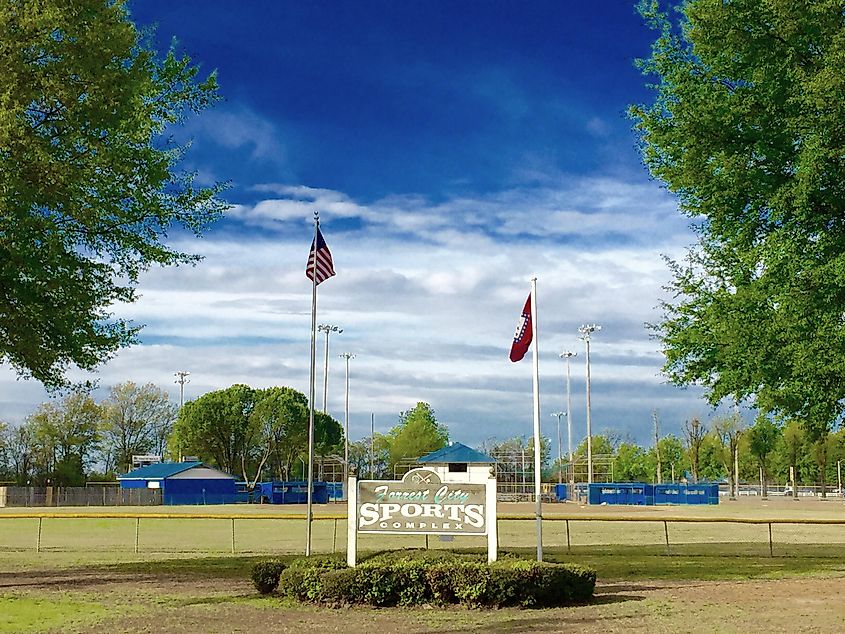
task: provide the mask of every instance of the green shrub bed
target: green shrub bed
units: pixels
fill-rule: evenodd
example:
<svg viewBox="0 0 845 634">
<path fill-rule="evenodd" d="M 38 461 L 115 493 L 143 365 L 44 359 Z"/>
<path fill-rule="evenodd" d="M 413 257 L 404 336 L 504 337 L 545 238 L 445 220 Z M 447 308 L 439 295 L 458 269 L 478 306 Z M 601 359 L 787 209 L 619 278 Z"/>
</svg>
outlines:
<svg viewBox="0 0 845 634">
<path fill-rule="evenodd" d="M 489 565 L 473 556 L 431 556 L 404 551 L 400 554 L 386 554 L 365 560 L 355 568 L 349 568 L 339 557 L 296 559 L 288 567 L 274 561 L 257 563 L 253 571 L 253 580 L 259 592 L 268 593 L 278 590 L 279 595 L 301 601 L 327 605 L 363 604 L 377 606 L 407 606 L 427 604 L 458 604 L 470 607 L 552 607 L 587 602 L 593 597 L 596 575 L 594 570 L 574 564 L 540 563 L 510 557 Z"/>
</svg>

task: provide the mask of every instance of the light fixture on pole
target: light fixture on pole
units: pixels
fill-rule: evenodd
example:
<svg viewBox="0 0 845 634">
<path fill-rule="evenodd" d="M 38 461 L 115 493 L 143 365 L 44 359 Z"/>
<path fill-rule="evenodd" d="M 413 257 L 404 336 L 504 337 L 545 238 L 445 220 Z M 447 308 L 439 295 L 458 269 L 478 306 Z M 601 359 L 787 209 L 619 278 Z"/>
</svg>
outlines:
<svg viewBox="0 0 845 634">
<path fill-rule="evenodd" d="M 317 328 L 318 331 L 325 332 L 326 337 L 325 346 L 324 379 L 323 402 L 323 412 L 327 414 L 327 390 L 328 376 L 329 354 L 329 336 L 331 332 L 335 332 L 339 334 L 344 331 L 336 325 L 326 324 L 320 324 Z"/>
<path fill-rule="evenodd" d="M 586 352 L 586 357 L 585 361 L 586 369 L 586 411 L 587 439 L 588 485 L 593 483 L 592 440 L 591 415 L 591 392 L 590 343 L 592 333 L 597 332 L 601 330 L 601 326 L 596 324 L 581 325 L 578 330 L 581 335 L 581 339 L 585 342 Z"/>
<path fill-rule="evenodd" d="M 345 359 L 346 373 L 345 409 L 344 445 L 344 455 L 343 490 L 344 494 L 342 498 L 347 499 L 347 492 L 349 472 L 349 361 L 355 358 L 355 355 L 350 353 L 341 353 L 340 357 Z"/>
<path fill-rule="evenodd" d="M 178 378 L 174 382 L 180 385 L 180 411 L 184 403 L 184 384 L 191 382 L 187 378 L 191 373 L 188 371 L 178 371 L 173 375 Z"/>
<path fill-rule="evenodd" d="M 179 407 L 180 413 L 184 403 L 184 384 L 191 382 L 186 378 L 190 375 L 190 371 L 178 371 L 173 375 L 178 378 L 174 382 L 180 385 L 180 405 Z M 182 454 L 181 439 L 178 442 L 179 449 L 178 454 L 179 454 L 178 458 L 180 463 L 182 460 Z"/>
<path fill-rule="evenodd" d="M 562 416 L 567 416 L 567 412 L 555 412 L 550 415 L 557 418 L 557 426 L 558 448 L 558 483 L 561 484 L 562 482 L 562 445 L 561 434 L 560 421 Z"/>
<path fill-rule="evenodd" d="M 566 361 L 566 379 L 567 415 L 568 447 L 568 458 L 571 464 L 573 460 L 572 435 L 571 397 L 570 382 L 570 358 L 577 356 L 577 353 L 569 351 L 565 351 L 558 355 Z"/>
</svg>

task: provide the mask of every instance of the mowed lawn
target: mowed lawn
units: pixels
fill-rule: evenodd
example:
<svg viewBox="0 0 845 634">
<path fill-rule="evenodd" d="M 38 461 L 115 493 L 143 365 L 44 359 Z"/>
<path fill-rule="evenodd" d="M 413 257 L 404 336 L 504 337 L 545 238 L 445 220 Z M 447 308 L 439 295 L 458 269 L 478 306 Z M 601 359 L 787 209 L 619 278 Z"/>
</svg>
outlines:
<svg viewBox="0 0 845 634">
<path fill-rule="evenodd" d="M 589 564 L 598 571 L 597 599 L 589 605 L 547 610 L 321 609 L 258 596 L 249 583 L 250 567 L 270 554 L 289 559 L 304 550 L 305 520 L 267 516 L 304 512 L 304 508 L 270 506 L 23 509 L 0 509 L 0 633 L 9 632 L 358 632 L 364 630 L 417 633 L 474 632 L 659 632 L 836 631 L 845 618 L 845 609 L 835 597 L 845 578 L 845 525 L 773 524 L 774 557 L 769 555 L 768 524 L 721 523 L 715 520 L 845 520 L 845 505 L 839 500 L 825 502 L 751 499 L 709 507 L 584 507 L 574 504 L 545 505 L 544 530 L 545 559 Z M 531 557 L 535 554 L 533 505 L 500 505 L 500 515 L 525 519 L 500 519 L 501 549 Z M 345 550 L 346 525 L 341 504 L 317 507 L 313 546 L 322 553 Z M 409 548 L 485 548 L 482 538 L 464 538 L 449 542 L 418 536 L 361 536 L 362 551 Z M 235 515 L 235 555 L 232 551 L 231 518 L 151 518 L 151 514 Z M 28 510 L 51 514 L 41 520 L 41 552 L 36 552 L 39 519 L 12 517 Z M 699 517 L 712 522 L 688 524 L 677 520 Z M 123 518 L 97 518 L 99 513 L 121 513 Z M 668 553 L 665 542 L 667 527 L 671 544 Z M 648 521 L 608 521 L 622 518 Z"/>
<path fill-rule="evenodd" d="M 657 554 L 733 555 L 738 554 L 840 556 L 845 550 L 845 502 L 838 498 L 827 501 L 774 498 L 728 501 L 715 506 L 665 507 L 588 506 L 571 503 L 544 505 L 543 547 L 569 553 L 600 553 L 616 547 L 648 550 Z M 40 551 L 39 555 L 84 553 L 98 561 L 110 561 L 128 554 L 211 554 L 287 554 L 303 552 L 306 530 L 303 505 L 227 505 L 221 506 L 115 507 L 64 507 L 45 509 L 0 508 L 0 555 Z M 499 504 L 499 544 L 502 549 L 535 548 L 536 527 L 531 504 Z M 485 548 L 485 537 L 456 537 L 449 541 L 418 535 L 359 535 L 360 551 L 411 548 Z M 316 505 L 312 542 L 315 551 L 327 553 L 346 550 L 347 523 L 343 504 Z M 803 522 L 832 522 L 824 525 Z M 43 515 L 37 518 L 20 515 Z"/>
</svg>

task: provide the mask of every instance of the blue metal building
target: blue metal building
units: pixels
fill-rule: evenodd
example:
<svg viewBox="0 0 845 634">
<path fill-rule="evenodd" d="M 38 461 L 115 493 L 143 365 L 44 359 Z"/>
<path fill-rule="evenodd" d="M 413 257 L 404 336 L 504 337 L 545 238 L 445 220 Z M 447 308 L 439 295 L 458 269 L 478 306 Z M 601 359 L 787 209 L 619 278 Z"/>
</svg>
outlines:
<svg viewBox="0 0 845 634">
<path fill-rule="evenodd" d="M 222 471 L 205 465 L 201 462 L 183 462 L 179 463 L 159 463 L 141 467 L 117 478 L 122 488 L 138 488 L 161 489 L 163 505 L 173 505 L 227 504 L 237 502 L 237 486 L 235 477 Z"/>
</svg>

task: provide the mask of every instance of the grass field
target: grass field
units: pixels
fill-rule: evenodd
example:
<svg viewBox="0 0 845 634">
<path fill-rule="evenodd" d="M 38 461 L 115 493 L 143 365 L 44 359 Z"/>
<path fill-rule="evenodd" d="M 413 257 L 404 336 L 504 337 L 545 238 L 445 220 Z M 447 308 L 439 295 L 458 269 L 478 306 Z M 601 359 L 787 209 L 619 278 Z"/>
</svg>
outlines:
<svg viewBox="0 0 845 634">
<path fill-rule="evenodd" d="M 304 539 L 304 520 L 266 518 L 280 509 L 268 507 L 106 509 L 125 513 L 128 517 L 106 519 L 67 517 L 42 519 L 42 552 L 34 552 L 38 519 L 14 519 L 9 516 L 24 509 L 0 510 L 0 632 L 325 632 L 502 632 L 657 632 L 840 631 L 845 611 L 837 597 L 845 579 L 842 555 L 845 525 L 774 525 L 775 557 L 768 556 L 768 524 L 669 523 L 671 556 L 666 553 L 663 517 L 750 520 L 845 520 L 844 503 L 778 500 L 764 507 L 759 499 L 703 508 L 583 508 L 573 504 L 547 506 L 545 515 L 570 519 L 571 550 L 566 547 L 565 521 L 544 522 L 545 559 L 589 564 L 599 572 L 596 600 L 588 606 L 538 611 L 499 610 L 495 611 L 366 609 L 324 610 L 258 597 L 247 580 L 250 568 L 266 551 L 300 553 Z M 231 520 L 222 519 L 141 519 L 138 554 L 134 553 L 135 515 L 162 512 L 206 513 L 210 510 L 264 518 L 236 520 L 236 555 L 231 554 Z M 534 520 L 500 520 L 501 548 L 533 557 Z M 325 551 L 345 549 L 345 520 L 325 519 L 314 522 L 314 544 Z M 362 549 L 425 547 L 423 536 L 362 540 Z M 480 539 L 444 543 L 431 536 L 428 547 L 484 548 Z M 502 505 L 507 516 L 531 514 L 533 507 Z M 651 520 L 633 522 L 585 521 L 587 517 Z M 320 515 L 339 515 L 340 505 L 317 508 Z M 105 509 L 69 508 L 58 513 L 101 512 Z"/>
<path fill-rule="evenodd" d="M 545 505 L 543 528 L 544 547 L 576 553 L 604 552 L 607 548 L 639 548 L 663 554 L 714 555 L 785 555 L 842 556 L 845 552 L 845 504 L 841 501 L 793 500 L 775 499 L 768 502 L 754 499 L 700 507 L 590 507 L 573 504 Z M 292 506 L 231 505 L 196 507 L 68 507 L 52 509 L 0 509 L 0 553 L 41 550 L 41 554 L 82 552 L 104 563 L 126 553 L 162 554 L 270 554 L 303 552 L 305 535 L 304 507 Z M 535 531 L 532 504 L 500 504 L 499 545 L 501 549 L 533 548 Z M 360 550 L 415 548 L 484 548 L 485 537 L 456 536 L 452 542 L 443 542 L 434 536 L 359 535 Z M 346 547 L 346 522 L 343 505 L 316 506 L 312 545 L 317 552 L 343 551 Z M 19 517 L 23 514 L 41 514 L 45 517 Z"/>
</svg>

